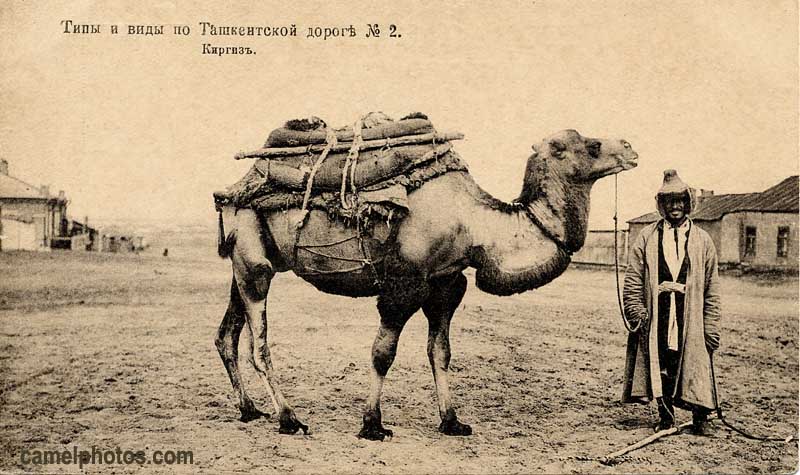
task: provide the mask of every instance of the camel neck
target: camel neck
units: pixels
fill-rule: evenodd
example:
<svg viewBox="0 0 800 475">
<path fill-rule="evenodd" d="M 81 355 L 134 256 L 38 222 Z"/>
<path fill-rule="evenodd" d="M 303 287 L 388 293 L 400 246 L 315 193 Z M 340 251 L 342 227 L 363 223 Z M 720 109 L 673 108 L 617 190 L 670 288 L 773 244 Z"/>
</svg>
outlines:
<svg viewBox="0 0 800 475">
<path fill-rule="evenodd" d="M 556 187 L 549 187 L 547 191 L 524 205 L 526 210 L 532 221 L 542 229 L 543 233 L 570 254 L 578 251 L 583 245 L 587 234 L 591 184 L 572 184 L 567 190 L 564 186 Z"/>
<path fill-rule="evenodd" d="M 569 248 L 566 243 L 566 239 L 563 226 L 556 220 L 554 220 L 552 215 L 548 210 L 545 212 L 541 209 L 531 205 L 521 205 L 521 210 L 525 212 L 528 219 L 541 230 L 543 235 L 555 243 L 560 250 L 571 256 L 573 252 Z"/>
<path fill-rule="evenodd" d="M 470 266 L 477 268 L 476 281 L 480 289 L 496 295 L 507 295 L 532 289 L 547 284 L 565 271 L 571 261 L 570 254 L 581 248 L 585 240 L 588 218 L 590 185 L 570 185 L 568 190 L 562 186 L 550 185 L 546 190 L 526 203 L 506 203 L 492 197 L 478 187 L 473 181 L 469 179 L 466 183 L 468 193 L 475 199 L 474 206 L 462 208 L 461 223 L 468 232 L 471 244 L 469 255 Z"/>
<path fill-rule="evenodd" d="M 548 235 L 548 230 L 536 223 L 524 207 L 505 204 L 505 207 L 492 207 L 483 205 L 470 212 L 465 224 L 471 237 L 470 265 L 477 269 L 476 280 L 477 286 L 483 291 L 497 295 L 508 295 L 525 291 L 545 285 L 561 274 L 567 267 L 570 261 L 570 254 Z"/>
</svg>

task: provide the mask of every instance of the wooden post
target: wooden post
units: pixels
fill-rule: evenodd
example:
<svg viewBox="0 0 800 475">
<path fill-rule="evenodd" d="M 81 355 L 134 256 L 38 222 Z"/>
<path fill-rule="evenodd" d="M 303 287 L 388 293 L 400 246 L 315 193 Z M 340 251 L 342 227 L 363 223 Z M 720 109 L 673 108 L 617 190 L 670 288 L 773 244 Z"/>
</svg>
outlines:
<svg viewBox="0 0 800 475">
<path fill-rule="evenodd" d="M 463 134 L 457 133 L 431 133 L 427 134 L 414 135 L 380 140 L 363 141 L 360 150 L 365 150 L 390 146 L 398 146 L 431 143 L 440 143 L 455 140 L 460 140 L 464 138 Z M 249 152 L 241 152 L 235 155 L 234 159 L 283 157 L 313 153 L 318 153 L 325 149 L 326 144 L 317 144 L 309 146 L 277 148 L 264 148 Z M 353 143 L 342 142 L 331 148 L 330 153 L 349 151 Z"/>
</svg>

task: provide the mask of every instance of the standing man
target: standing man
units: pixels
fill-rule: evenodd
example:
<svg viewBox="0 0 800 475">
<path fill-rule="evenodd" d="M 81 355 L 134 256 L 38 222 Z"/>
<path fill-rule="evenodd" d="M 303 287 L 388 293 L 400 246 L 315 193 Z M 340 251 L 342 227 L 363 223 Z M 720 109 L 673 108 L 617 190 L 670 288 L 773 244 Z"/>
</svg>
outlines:
<svg viewBox="0 0 800 475">
<path fill-rule="evenodd" d="M 662 188 L 656 194 L 657 207 L 662 219 L 644 228 L 634 242 L 630 252 L 623 293 L 625 316 L 632 325 L 639 325 L 639 330 L 628 337 L 623 398 L 624 403 L 645 403 L 656 398 L 660 420 L 655 430 L 660 431 L 674 426 L 674 407 L 692 411 L 694 434 L 710 436 L 712 432 L 707 419 L 709 413 L 716 408 L 714 383 L 712 379 L 711 355 L 719 346 L 720 299 L 716 249 L 710 236 L 687 218 L 694 206 L 694 193 L 678 176 L 676 170 L 665 170 Z"/>
</svg>

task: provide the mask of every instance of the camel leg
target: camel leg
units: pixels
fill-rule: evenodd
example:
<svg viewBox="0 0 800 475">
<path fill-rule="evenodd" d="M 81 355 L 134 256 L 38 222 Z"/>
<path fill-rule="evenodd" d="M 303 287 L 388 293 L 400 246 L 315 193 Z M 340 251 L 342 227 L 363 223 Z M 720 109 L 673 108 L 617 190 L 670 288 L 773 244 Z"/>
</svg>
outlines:
<svg viewBox="0 0 800 475">
<path fill-rule="evenodd" d="M 448 371 L 451 354 L 449 338 L 449 328 L 451 320 L 465 293 L 467 285 L 467 278 L 460 273 L 455 276 L 444 278 L 432 283 L 431 295 L 422 307 L 423 311 L 429 322 L 427 351 L 435 382 L 439 412 L 442 421 L 438 430 L 446 435 L 467 436 L 473 434 L 470 426 L 459 422 L 451 402 L 448 378 Z"/>
<path fill-rule="evenodd" d="M 235 248 L 232 257 L 234 275 L 245 311 L 252 342 L 252 359 L 256 372 L 266 387 L 279 418 L 280 425 L 279 432 L 283 434 L 294 434 L 301 428 L 304 433 L 308 433 L 308 427 L 297 420 L 293 409 L 287 402 L 277 384 L 271 360 L 267 334 L 267 309 L 266 304 L 272 278 L 275 274 L 275 270 L 267 258 L 260 234 L 260 224 L 254 213 L 242 209 L 239 213 Z"/>
<path fill-rule="evenodd" d="M 278 431 L 282 434 L 294 434 L 301 428 L 304 433 L 308 433 L 308 427 L 297 420 L 293 409 L 286 400 L 277 384 L 271 359 L 268 343 L 267 331 L 266 292 L 262 298 L 254 298 L 250 296 L 242 296 L 247 312 L 247 321 L 252 337 L 252 352 L 253 361 L 256 372 L 266 387 L 279 418 L 280 427 Z"/>
<path fill-rule="evenodd" d="M 392 437 L 392 431 L 383 427 L 380 402 L 383 385 L 386 375 L 395 358 L 400 335 L 405 324 L 412 315 L 420 308 L 422 299 L 419 293 L 425 291 L 424 286 L 415 286 L 411 285 L 400 292 L 381 295 L 378 300 L 378 308 L 381 319 L 379 330 L 372 347 L 372 373 L 370 391 L 363 419 L 363 425 L 357 437 L 372 440 L 383 440 L 387 436 Z"/>
<path fill-rule="evenodd" d="M 229 376 L 235 394 L 238 398 L 242 422 L 248 422 L 263 416 L 270 417 L 257 409 L 245 390 L 240 375 L 238 367 L 238 348 L 240 335 L 246 321 L 245 309 L 234 279 L 231 286 L 231 294 L 228 308 L 221 323 L 215 340 L 215 344 Z"/>
</svg>

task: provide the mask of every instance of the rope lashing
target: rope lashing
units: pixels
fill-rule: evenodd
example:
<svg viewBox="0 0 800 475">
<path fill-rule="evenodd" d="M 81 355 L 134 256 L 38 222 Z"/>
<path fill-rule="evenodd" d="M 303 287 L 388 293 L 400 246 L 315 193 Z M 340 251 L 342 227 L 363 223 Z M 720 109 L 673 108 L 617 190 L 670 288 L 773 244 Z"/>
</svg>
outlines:
<svg viewBox="0 0 800 475">
<path fill-rule="evenodd" d="M 320 167 L 332 149 L 337 145 L 338 141 L 335 133 L 332 129 L 328 129 L 326 136 L 326 145 L 320 155 L 315 162 L 310 172 L 306 185 L 301 211 L 301 218 L 297 224 L 298 229 L 304 224 L 308 211 L 308 204 L 310 200 L 314 179 Z"/>
<path fill-rule="evenodd" d="M 346 188 L 348 173 L 349 172 L 351 176 L 351 191 L 355 194 L 355 169 L 360 149 L 363 143 L 362 132 L 363 119 L 359 119 L 354 123 L 353 128 L 354 135 L 352 144 L 348 152 L 342 174 L 342 180 L 340 194 L 340 198 L 343 209 L 351 209 L 350 205 L 346 200 Z"/>
</svg>

